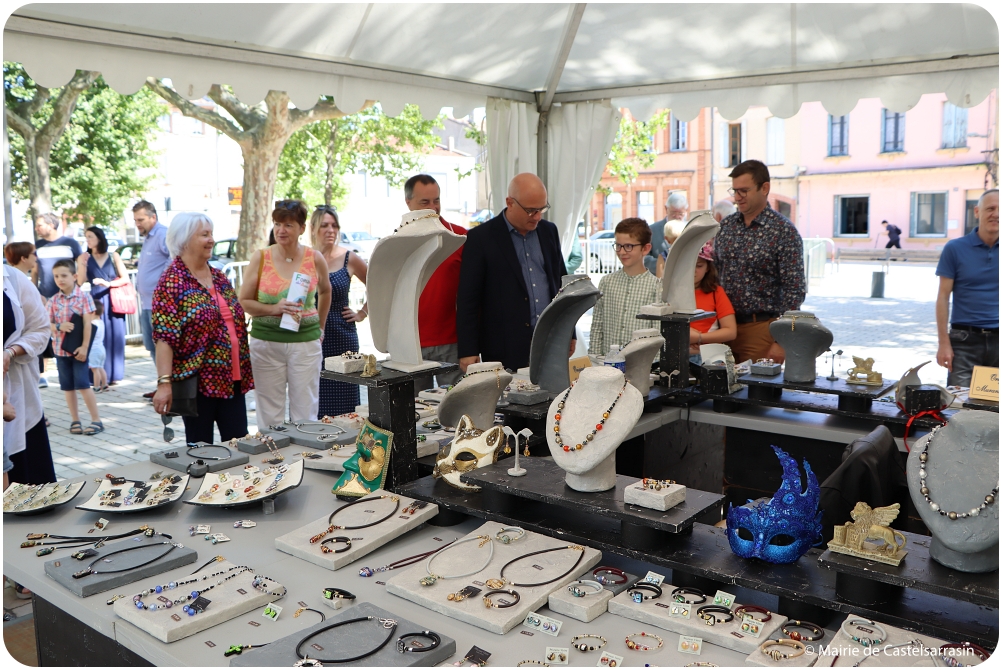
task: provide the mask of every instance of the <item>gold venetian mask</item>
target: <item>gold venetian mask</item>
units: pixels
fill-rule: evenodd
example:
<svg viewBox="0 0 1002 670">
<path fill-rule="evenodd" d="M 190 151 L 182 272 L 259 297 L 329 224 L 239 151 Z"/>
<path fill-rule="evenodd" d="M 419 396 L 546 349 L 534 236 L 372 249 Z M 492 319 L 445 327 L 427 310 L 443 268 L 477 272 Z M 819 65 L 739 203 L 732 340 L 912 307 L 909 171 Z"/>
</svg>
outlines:
<svg viewBox="0 0 1002 670">
<path fill-rule="evenodd" d="M 500 453 L 506 447 L 502 427 L 494 426 L 487 430 L 481 430 L 474 426 L 469 416 L 463 414 L 455 431 L 455 439 L 449 444 L 442 447 L 437 456 L 433 477 L 442 478 L 450 485 L 464 490 L 479 491 L 480 487 L 462 482 L 459 478 L 461 474 L 495 463 Z"/>
</svg>

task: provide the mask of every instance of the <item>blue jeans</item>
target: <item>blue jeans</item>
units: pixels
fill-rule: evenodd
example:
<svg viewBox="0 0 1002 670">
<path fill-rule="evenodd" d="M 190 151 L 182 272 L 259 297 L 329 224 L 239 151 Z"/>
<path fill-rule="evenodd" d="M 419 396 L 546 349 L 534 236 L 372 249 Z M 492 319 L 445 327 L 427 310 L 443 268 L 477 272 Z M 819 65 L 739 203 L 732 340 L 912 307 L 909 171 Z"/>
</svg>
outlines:
<svg viewBox="0 0 1002 670">
<path fill-rule="evenodd" d="M 156 363 L 155 344 L 153 337 L 153 331 L 151 319 L 152 310 L 142 309 L 140 313 L 140 322 L 144 346 L 152 356 L 154 363 Z"/>
<path fill-rule="evenodd" d="M 947 384 L 965 387 L 969 387 L 974 366 L 999 367 L 999 332 L 990 333 L 961 330 L 950 330 L 949 339 L 954 352 L 953 371 L 948 373 Z"/>
</svg>

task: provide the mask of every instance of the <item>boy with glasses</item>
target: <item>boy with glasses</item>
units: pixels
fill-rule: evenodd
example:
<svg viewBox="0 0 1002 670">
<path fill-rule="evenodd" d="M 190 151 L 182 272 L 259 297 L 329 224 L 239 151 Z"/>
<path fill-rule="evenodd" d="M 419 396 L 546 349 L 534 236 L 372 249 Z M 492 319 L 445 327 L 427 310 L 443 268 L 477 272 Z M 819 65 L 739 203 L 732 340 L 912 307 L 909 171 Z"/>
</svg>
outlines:
<svg viewBox="0 0 1002 670">
<path fill-rule="evenodd" d="M 599 288 L 602 293 L 594 308 L 590 335 L 589 354 L 595 356 L 607 355 L 611 346 L 623 346 L 630 341 L 634 330 L 652 327 L 651 322 L 636 319 L 640 307 L 657 302 L 661 294 L 661 282 L 646 269 L 644 259 L 651 249 L 652 232 L 646 221 L 639 218 L 626 218 L 615 227 L 615 250 L 623 268 L 602 278 L 599 283 Z"/>
</svg>

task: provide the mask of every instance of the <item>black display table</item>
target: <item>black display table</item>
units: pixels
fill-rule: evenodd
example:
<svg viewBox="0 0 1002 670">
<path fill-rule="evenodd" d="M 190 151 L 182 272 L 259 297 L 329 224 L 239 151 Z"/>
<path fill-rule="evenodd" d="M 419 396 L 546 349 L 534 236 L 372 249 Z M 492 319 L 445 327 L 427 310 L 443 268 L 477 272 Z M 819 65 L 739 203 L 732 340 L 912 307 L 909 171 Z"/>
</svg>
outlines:
<svg viewBox="0 0 1002 670">
<path fill-rule="evenodd" d="M 362 377 L 360 373 L 340 373 L 321 370 L 321 378 L 344 382 L 368 387 L 369 419 L 375 426 L 393 432 L 392 454 L 385 486 L 389 487 L 418 479 L 414 380 L 433 374 L 449 373 L 458 369 L 458 364 L 440 363 L 439 367 L 408 373 L 377 366 L 381 373 L 373 377 Z"/>
<path fill-rule="evenodd" d="M 708 319 L 717 317 L 715 312 L 700 312 L 692 315 L 682 314 L 674 314 L 662 316 L 636 315 L 637 319 L 656 321 L 660 322 L 661 335 L 666 339 L 660 354 L 660 367 L 662 374 L 660 385 L 670 388 L 684 388 L 689 386 L 689 330 L 692 322 Z M 671 374 L 676 370 L 680 371 L 676 374 Z"/>
<path fill-rule="evenodd" d="M 973 409 L 987 411 L 991 411 L 997 413 L 999 412 L 999 401 L 972 399 L 969 398 L 968 401 L 963 403 L 963 408 L 968 409 Z"/>
<path fill-rule="evenodd" d="M 565 473 L 551 458 L 526 458 L 524 462 L 528 473 L 521 477 L 514 477 L 506 473 L 512 462 L 498 463 L 471 471 L 459 477 L 463 482 L 479 486 L 483 489 L 484 505 L 490 509 L 517 517 L 535 502 L 619 521 L 623 546 L 640 549 L 655 547 L 673 540 L 674 536 L 690 529 L 697 518 L 715 507 L 719 510 L 723 495 L 690 489 L 686 490 L 686 501 L 664 512 L 624 503 L 625 489 L 640 480 L 618 474 L 615 488 L 604 492 L 584 493 L 568 488 L 564 482 Z"/>
<path fill-rule="evenodd" d="M 749 399 L 778 400 L 783 396 L 785 389 L 835 395 L 838 399 L 837 408 L 842 411 L 865 412 L 869 410 L 874 399 L 885 394 L 897 384 L 897 380 L 885 380 L 878 386 L 852 384 L 841 378 L 835 381 L 819 376 L 812 382 L 792 382 L 785 380 L 785 370 L 778 375 L 772 376 L 749 374 L 739 377 L 737 382 L 749 385 Z"/>
<path fill-rule="evenodd" d="M 395 488 L 400 494 L 435 503 L 440 506 L 440 514 L 431 523 L 456 523 L 466 515 L 520 526 L 526 529 L 671 569 L 671 584 L 682 585 L 692 576 L 727 585 L 737 585 L 780 597 L 778 611 L 789 617 L 805 619 L 825 625 L 835 612 L 867 617 L 901 628 L 954 641 L 969 641 L 994 650 L 999 638 L 999 610 L 908 587 L 903 588 L 899 598 L 883 604 L 864 606 L 843 602 L 836 596 L 836 573 L 819 564 L 820 549 L 812 549 L 793 564 L 777 565 L 738 557 L 730 549 L 725 530 L 697 522 L 691 526 L 691 532 L 677 535 L 675 540 L 651 549 L 635 549 L 624 546 L 619 520 L 610 516 L 582 514 L 580 508 L 572 509 L 541 502 L 521 508 L 517 516 L 491 508 L 482 493 L 457 489 L 440 480 L 426 477 Z M 531 471 L 538 467 L 533 457 L 524 466 Z"/>
</svg>

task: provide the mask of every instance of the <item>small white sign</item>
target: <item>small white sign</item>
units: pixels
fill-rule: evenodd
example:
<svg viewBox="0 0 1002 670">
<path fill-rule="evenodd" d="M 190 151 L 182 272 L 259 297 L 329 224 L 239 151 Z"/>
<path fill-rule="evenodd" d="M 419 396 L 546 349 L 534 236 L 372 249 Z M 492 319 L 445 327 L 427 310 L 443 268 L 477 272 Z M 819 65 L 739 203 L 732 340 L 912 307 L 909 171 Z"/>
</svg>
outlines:
<svg viewBox="0 0 1002 670">
<path fill-rule="evenodd" d="M 733 605 L 735 601 L 735 596 L 731 594 L 718 590 L 713 599 L 713 604 L 726 607 L 730 609 Z"/>
<path fill-rule="evenodd" d="M 624 657 L 610 653 L 603 653 L 599 659 L 596 667 L 608 667 L 613 668 L 622 666 L 623 658 Z"/>
<path fill-rule="evenodd" d="M 569 657 L 569 648 L 553 647 L 547 647 L 545 653 L 545 662 L 551 665 L 567 665 Z"/>
<path fill-rule="evenodd" d="M 680 637 L 677 650 L 682 653 L 697 655 L 701 654 L 703 643 L 702 639 L 697 637 L 687 636 L 682 635 Z"/>
<path fill-rule="evenodd" d="M 263 617 L 272 621 L 276 621 L 280 614 L 283 608 L 280 606 L 273 603 L 269 603 L 265 608 L 262 613 Z"/>
<path fill-rule="evenodd" d="M 948 229 L 950 230 L 954 230 L 958 228 L 959 226 L 959 220 L 951 219 L 949 220 L 948 221 Z"/>
<path fill-rule="evenodd" d="M 754 638 L 759 638 L 762 632 L 762 622 L 751 615 L 747 614 L 743 616 L 740 628 L 741 633 Z"/>
<path fill-rule="evenodd" d="M 669 611 L 669 617 L 675 618 L 679 618 L 687 620 L 691 619 L 691 605 L 687 604 L 671 604 Z"/>
<path fill-rule="evenodd" d="M 652 571 L 649 571 L 642 581 L 659 586 L 664 582 L 665 576 L 656 573 Z"/>
</svg>

